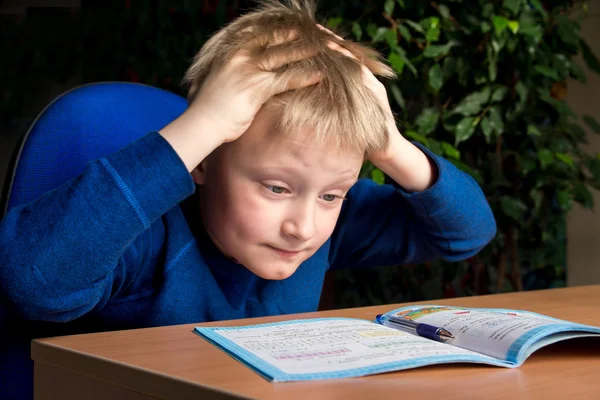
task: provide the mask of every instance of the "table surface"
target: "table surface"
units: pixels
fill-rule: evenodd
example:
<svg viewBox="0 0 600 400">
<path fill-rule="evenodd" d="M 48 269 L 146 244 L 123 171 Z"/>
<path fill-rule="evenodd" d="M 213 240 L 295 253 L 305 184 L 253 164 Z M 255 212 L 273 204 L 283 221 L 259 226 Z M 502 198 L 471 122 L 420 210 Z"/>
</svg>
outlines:
<svg viewBox="0 0 600 400">
<path fill-rule="evenodd" d="M 292 315 L 99 333 L 40 339 L 32 342 L 32 357 L 36 363 L 42 363 L 73 371 L 157 397 L 171 397 L 174 392 L 181 393 L 183 397 L 208 394 L 247 398 L 283 399 L 338 398 L 384 398 L 394 393 L 423 397 L 438 396 L 445 399 L 496 399 L 553 398 L 567 394 L 569 399 L 582 398 L 600 398 L 600 340 L 593 338 L 583 338 L 555 344 L 540 350 L 530 357 L 523 366 L 513 369 L 470 364 L 456 364 L 432 366 L 365 377 L 303 382 L 271 383 L 192 332 L 194 326 L 231 326 L 264 323 L 294 319 L 326 317 L 347 317 L 371 319 L 378 314 L 407 304 L 398 304 Z M 440 300 L 409 304 L 435 304 L 474 307 L 492 307 L 528 310 L 563 319 L 600 327 L 600 285 L 577 287 Z"/>
</svg>

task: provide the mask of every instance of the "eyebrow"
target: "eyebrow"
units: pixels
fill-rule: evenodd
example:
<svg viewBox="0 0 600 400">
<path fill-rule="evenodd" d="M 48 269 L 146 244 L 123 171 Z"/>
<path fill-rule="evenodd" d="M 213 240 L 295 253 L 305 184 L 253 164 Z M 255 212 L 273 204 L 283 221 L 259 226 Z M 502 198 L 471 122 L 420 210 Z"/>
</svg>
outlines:
<svg viewBox="0 0 600 400">
<path fill-rule="evenodd" d="M 279 167 L 265 166 L 261 167 L 259 166 L 250 167 L 250 170 L 255 173 L 264 173 L 271 174 L 275 175 L 296 176 L 296 174 L 293 167 Z M 350 183 L 350 187 L 356 183 L 358 179 L 356 177 L 356 172 L 351 170 L 347 170 L 340 173 L 341 178 L 334 183 L 334 185 L 340 185 Z"/>
</svg>

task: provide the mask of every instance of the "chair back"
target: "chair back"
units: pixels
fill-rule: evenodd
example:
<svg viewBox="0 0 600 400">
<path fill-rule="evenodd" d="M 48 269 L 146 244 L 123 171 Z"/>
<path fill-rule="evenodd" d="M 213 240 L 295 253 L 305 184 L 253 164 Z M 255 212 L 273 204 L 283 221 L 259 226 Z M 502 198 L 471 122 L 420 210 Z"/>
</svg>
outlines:
<svg viewBox="0 0 600 400">
<path fill-rule="evenodd" d="M 136 83 L 118 82 L 88 84 L 75 88 L 59 96 L 44 109 L 33 123 L 23 139 L 9 169 L 5 187 L 5 194 L 1 211 L 3 216 L 8 209 L 31 201 L 80 174 L 88 162 L 108 155 L 124 147 L 149 132 L 161 129 L 181 114 L 187 107 L 187 101 L 183 97 L 161 89 Z"/>
</svg>

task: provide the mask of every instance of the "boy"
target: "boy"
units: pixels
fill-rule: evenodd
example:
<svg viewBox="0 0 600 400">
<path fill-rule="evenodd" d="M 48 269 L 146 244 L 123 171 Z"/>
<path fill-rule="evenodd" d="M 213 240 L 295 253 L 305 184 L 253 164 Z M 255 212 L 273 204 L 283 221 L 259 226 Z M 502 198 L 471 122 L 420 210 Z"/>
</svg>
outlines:
<svg viewBox="0 0 600 400">
<path fill-rule="evenodd" d="M 23 319 L 66 323 L 67 332 L 143 327 L 312 311 L 316 310 L 325 273 L 330 268 L 414 263 L 439 257 L 454 261 L 476 254 L 495 234 L 495 221 L 483 195 L 475 182 L 448 162 L 405 140 L 396 128 L 384 88 L 372 74 L 393 75 L 367 48 L 340 38 L 316 25 L 312 1 L 293 1 L 289 7 L 267 0 L 258 11 L 246 15 L 214 35 L 204 46 L 185 77 L 190 84 L 190 105 L 186 112 L 158 133 L 151 133 L 109 157 L 91 163 L 79 177 L 30 204 L 11 210 L 0 224 L 0 283 L 4 299 Z M 357 178 L 365 156 L 391 177 L 397 185 L 379 185 Z M 54 331 L 36 332 L 39 337 Z"/>
</svg>

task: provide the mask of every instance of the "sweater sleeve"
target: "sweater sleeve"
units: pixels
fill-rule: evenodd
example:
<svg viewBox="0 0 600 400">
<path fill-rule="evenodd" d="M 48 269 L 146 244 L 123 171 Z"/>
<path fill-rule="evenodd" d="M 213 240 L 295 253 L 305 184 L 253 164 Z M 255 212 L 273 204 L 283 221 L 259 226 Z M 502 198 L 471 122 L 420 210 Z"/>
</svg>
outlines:
<svg viewBox="0 0 600 400">
<path fill-rule="evenodd" d="M 438 178 L 432 187 L 422 192 L 409 193 L 396 185 L 379 185 L 368 179 L 360 179 L 350 191 L 332 238 L 330 256 L 331 268 L 359 267 L 417 263 L 440 258 L 450 261 L 466 259 L 480 251 L 496 235 L 496 223 L 486 198 L 477 183 L 467 174 L 459 170 L 452 163 L 419 146 L 434 161 L 438 169 Z"/>
<path fill-rule="evenodd" d="M 194 192 L 194 186 L 191 177 L 181 160 L 168 143 L 157 133 L 150 133 L 127 147 L 107 157 L 89 163 L 81 175 L 28 204 L 11 209 L 0 223 L 0 291 L 5 299 L 23 318 L 56 321 L 72 320 L 106 303 L 115 288 L 122 287 L 141 261 L 152 250 L 150 240 L 136 240 L 163 214 Z M 124 257 L 125 252 L 133 246 L 140 246 L 133 251 L 138 257 Z"/>
</svg>

